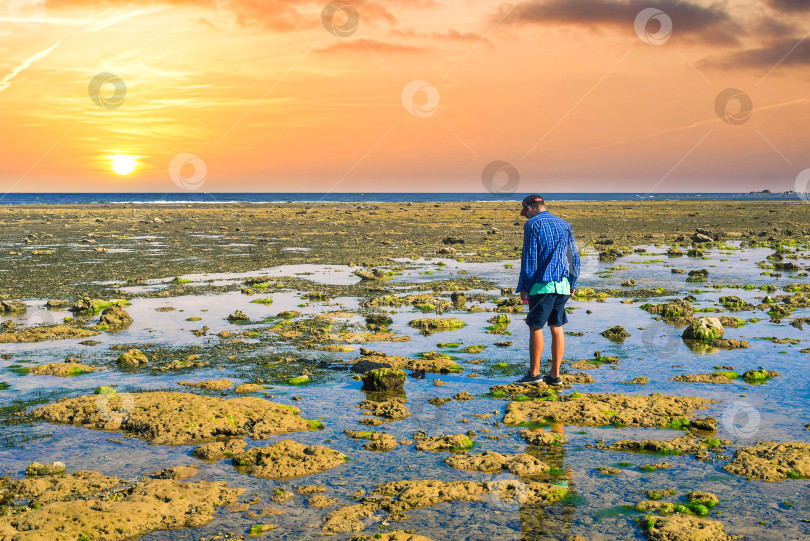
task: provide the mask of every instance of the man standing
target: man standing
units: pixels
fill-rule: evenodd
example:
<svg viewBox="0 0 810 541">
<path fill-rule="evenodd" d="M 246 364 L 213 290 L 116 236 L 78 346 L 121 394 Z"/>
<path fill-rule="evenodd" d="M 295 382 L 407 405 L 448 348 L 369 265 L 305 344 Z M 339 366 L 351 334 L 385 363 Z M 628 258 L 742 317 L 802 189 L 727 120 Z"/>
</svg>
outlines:
<svg viewBox="0 0 810 541">
<path fill-rule="evenodd" d="M 528 374 L 515 383 L 535 383 L 544 382 L 550 385 L 561 385 L 561 380 L 559 371 L 564 352 L 565 340 L 563 326 L 567 321 L 565 305 L 569 297 L 573 297 L 576 280 L 579 274 L 580 262 L 570 224 L 557 216 L 547 211 L 542 196 L 530 195 L 523 199 L 521 215 L 527 218 L 524 228 L 524 243 L 522 252 L 520 278 L 516 289 L 525 303 L 528 298 L 528 313 L 526 319 L 530 334 L 530 364 Z M 546 376 L 540 376 L 540 364 L 544 344 L 542 329 L 547 322 L 552 336 L 552 367 Z"/>
</svg>

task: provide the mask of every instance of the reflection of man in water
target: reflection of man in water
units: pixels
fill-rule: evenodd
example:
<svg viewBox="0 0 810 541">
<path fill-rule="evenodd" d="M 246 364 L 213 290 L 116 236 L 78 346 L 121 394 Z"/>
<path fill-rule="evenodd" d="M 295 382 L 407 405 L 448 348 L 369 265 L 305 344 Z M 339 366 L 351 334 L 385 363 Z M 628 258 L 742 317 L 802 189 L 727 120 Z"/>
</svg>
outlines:
<svg viewBox="0 0 810 541">
<path fill-rule="evenodd" d="M 520 510 L 521 529 L 525 540 L 570 540 L 570 528 L 574 518 L 575 508 L 573 504 L 564 501 L 546 506 L 534 506 L 530 504 L 522 506 Z M 532 447 L 528 452 L 540 459 L 550 466 L 552 474 L 544 482 L 566 486 L 569 490 L 569 495 L 573 495 L 573 473 L 564 467 L 565 445 L 555 445 L 547 448 Z M 564 424 L 553 424 L 548 428 L 551 433 L 558 434 L 564 438 Z M 545 429 L 539 428 L 531 431 L 543 433 Z"/>
</svg>

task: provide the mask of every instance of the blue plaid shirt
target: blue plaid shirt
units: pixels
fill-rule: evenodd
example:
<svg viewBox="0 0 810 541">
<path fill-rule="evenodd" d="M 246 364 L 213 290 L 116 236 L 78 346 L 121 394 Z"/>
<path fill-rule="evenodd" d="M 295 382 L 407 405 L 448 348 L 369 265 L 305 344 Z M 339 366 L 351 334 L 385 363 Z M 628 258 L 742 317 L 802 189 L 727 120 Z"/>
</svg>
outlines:
<svg viewBox="0 0 810 541">
<path fill-rule="evenodd" d="M 521 271 L 516 291 L 530 291 L 532 285 L 537 282 L 552 282 L 561 281 L 564 277 L 568 277 L 573 291 L 580 268 L 580 261 L 570 224 L 566 221 L 546 210 L 526 222 L 524 226 L 524 242 L 521 260 Z"/>
</svg>

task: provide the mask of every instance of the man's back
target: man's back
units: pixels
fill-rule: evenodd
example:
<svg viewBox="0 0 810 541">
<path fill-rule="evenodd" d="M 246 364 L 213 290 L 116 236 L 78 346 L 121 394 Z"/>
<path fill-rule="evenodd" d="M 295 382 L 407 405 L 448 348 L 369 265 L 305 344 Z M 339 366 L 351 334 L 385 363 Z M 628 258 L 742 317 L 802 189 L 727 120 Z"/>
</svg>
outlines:
<svg viewBox="0 0 810 541">
<path fill-rule="evenodd" d="M 521 273 L 517 290 L 528 292 L 533 284 L 539 282 L 559 282 L 567 277 L 573 290 L 575 283 L 579 270 L 579 259 L 570 224 L 561 218 L 547 211 L 543 211 L 527 221 L 524 226 L 524 243 L 521 261 Z"/>
</svg>

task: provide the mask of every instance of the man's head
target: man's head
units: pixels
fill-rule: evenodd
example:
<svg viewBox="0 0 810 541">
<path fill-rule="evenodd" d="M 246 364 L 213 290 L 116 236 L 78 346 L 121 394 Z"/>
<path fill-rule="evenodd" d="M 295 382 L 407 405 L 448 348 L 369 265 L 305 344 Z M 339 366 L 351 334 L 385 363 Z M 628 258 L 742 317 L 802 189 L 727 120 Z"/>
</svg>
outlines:
<svg viewBox="0 0 810 541">
<path fill-rule="evenodd" d="M 545 206 L 543 198 L 538 195 L 530 195 L 523 199 L 522 204 L 523 207 L 520 215 L 529 218 L 531 218 L 545 210 Z"/>
</svg>

